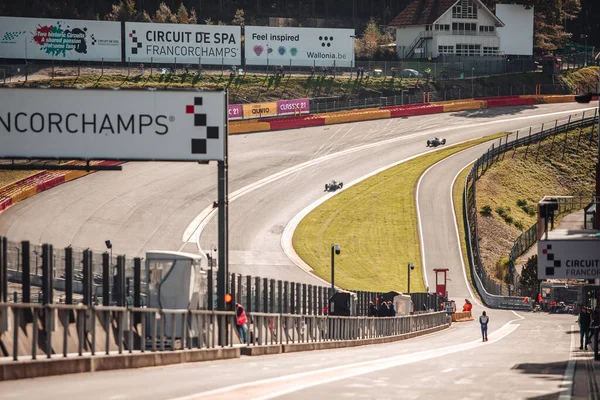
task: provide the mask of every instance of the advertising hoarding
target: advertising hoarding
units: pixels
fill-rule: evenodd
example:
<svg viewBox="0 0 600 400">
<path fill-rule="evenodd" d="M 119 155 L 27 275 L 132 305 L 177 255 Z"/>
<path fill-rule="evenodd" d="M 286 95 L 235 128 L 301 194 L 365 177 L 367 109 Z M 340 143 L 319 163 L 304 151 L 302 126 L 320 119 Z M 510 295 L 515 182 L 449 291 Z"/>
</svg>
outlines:
<svg viewBox="0 0 600 400">
<path fill-rule="evenodd" d="M 182 161 L 222 160 L 224 156 L 224 138 L 226 134 L 226 92 L 210 92 L 191 90 L 159 91 L 153 90 L 137 90 L 0 88 L 0 158 L 31 158 Z"/>
<path fill-rule="evenodd" d="M 277 102 L 268 102 L 264 103 L 242 104 L 243 110 L 243 115 L 244 119 L 259 118 L 266 117 L 270 117 L 277 116 Z"/>
<path fill-rule="evenodd" d="M 278 115 L 292 115 L 309 114 L 309 99 L 299 99 L 297 100 L 281 100 L 277 102 Z"/>
<path fill-rule="evenodd" d="M 228 105 L 228 119 L 231 120 L 235 120 L 242 119 L 243 117 L 243 109 L 242 105 L 238 104 L 234 104 L 236 105 Z"/>
<path fill-rule="evenodd" d="M 267 27 L 245 26 L 245 56 L 247 65 L 296 66 L 312 66 L 316 67 L 327 66 L 352 67 L 354 63 L 354 39 L 355 31 L 350 29 Z"/>
<path fill-rule="evenodd" d="M 33 59 L 75 60 L 96 61 L 122 61 L 121 50 L 121 23 L 115 22 L 80 20 L 52 19 L 0 17 L 0 58 Z"/>
<path fill-rule="evenodd" d="M 228 66 L 241 64 L 241 28 L 236 26 L 146 23 L 126 22 L 125 27 L 125 47 L 126 61 L 139 62 L 174 63 L 190 63 L 194 64 L 219 65 L 223 64 Z"/>
<path fill-rule="evenodd" d="M 600 279 L 600 244 L 598 239 L 591 237 L 592 238 L 577 240 L 540 240 L 538 243 L 538 279 Z M 595 237 L 595 232 L 590 235 Z"/>
</svg>

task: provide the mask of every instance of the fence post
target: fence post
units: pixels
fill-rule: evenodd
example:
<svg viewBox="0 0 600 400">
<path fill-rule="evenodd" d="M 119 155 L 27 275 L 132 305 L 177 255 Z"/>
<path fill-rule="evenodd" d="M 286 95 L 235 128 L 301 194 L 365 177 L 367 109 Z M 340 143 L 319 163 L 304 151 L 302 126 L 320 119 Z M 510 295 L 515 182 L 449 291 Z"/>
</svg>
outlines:
<svg viewBox="0 0 600 400">
<path fill-rule="evenodd" d="M 45 305 L 53 303 L 53 291 L 54 287 L 53 266 L 53 249 L 52 245 L 44 244 L 42 247 L 42 282 L 43 304 Z"/>
<path fill-rule="evenodd" d="M 8 242 L 6 237 L 0 237 L 0 302 L 5 303 L 7 302 L 8 294 L 7 276 L 8 264 L 8 249 L 7 251 Z M 17 325 L 13 328 L 17 331 Z"/>
<path fill-rule="evenodd" d="M 30 243 L 26 241 L 21 242 L 21 243 L 22 285 L 22 303 L 31 303 L 31 287 L 30 264 Z M 7 282 L 6 269 L 3 269 L 4 273 L 0 271 L 0 275 L 5 274 L 0 277 L 0 282 L 6 283 L 4 287 L 0 287 L 0 293 L 7 293 Z M 6 240 L 6 238 L 0 238 L 0 243 L 2 240 Z M 4 245 L 5 250 L 7 250 L 7 244 Z M 0 260 L 0 270 L 2 267 L 2 263 Z M 7 262 L 6 255 L 5 254 L 4 258 Z M 2 297 L 0 297 L 0 301 L 2 301 Z"/>
<path fill-rule="evenodd" d="M 263 306 L 261 312 L 270 312 L 268 311 L 269 305 L 269 279 L 267 278 L 263 278 Z"/>
<path fill-rule="evenodd" d="M 296 293 L 295 288 L 296 290 L 296 286 L 294 282 L 289 283 L 290 287 L 289 288 L 289 302 L 290 308 L 289 310 L 290 314 L 296 314 L 296 303 L 295 299 Z"/>
<path fill-rule="evenodd" d="M 66 294 L 65 303 L 68 304 L 73 304 L 73 250 L 70 246 L 65 249 L 65 290 Z"/>
<path fill-rule="evenodd" d="M 259 277 L 255 277 L 255 312 L 261 312 L 261 280 Z"/>
<path fill-rule="evenodd" d="M 102 302 L 102 306 L 110 306 L 110 264 L 109 253 L 105 252 L 102 256 L 102 297 L 103 295 Z"/>
<path fill-rule="evenodd" d="M 246 296 L 245 303 L 244 305 L 247 311 L 248 312 L 252 312 L 252 278 L 249 274 L 247 277 L 246 275 Z"/>
<path fill-rule="evenodd" d="M 527 158 L 528 150 L 531 142 L 531 138 L 532 128 L 531 126 L 529 130 L 529 135 L 528 137 L 526 150 L 525 155 L 525 159 Z"/>
<path fill-rule="evenodd" d="M 116 285 L 117 305 L 123 308 L 126 304 L 126 295 L 125 291 L 126 287 L 125 282 L 125 256 L 121 255 L 117 257 L 117 274 Z"/>
</svg>

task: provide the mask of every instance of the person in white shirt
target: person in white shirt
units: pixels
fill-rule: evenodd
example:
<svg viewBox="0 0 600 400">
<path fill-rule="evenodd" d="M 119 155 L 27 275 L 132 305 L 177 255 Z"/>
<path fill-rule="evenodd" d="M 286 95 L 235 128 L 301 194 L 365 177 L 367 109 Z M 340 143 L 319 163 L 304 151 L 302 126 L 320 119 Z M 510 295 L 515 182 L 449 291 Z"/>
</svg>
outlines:
<svg viewBox="0 0 600 400">
<path fill-rule="evenodd" d="M 482 338 L 484 342 L 489 340 L 488 339 L 487 335 L 488 327 L 489 317 L 487 316 L 485 311 L 484 310 L 481 316 L 480 315 L 479 321 L 481 326 Z"/>
</svg>

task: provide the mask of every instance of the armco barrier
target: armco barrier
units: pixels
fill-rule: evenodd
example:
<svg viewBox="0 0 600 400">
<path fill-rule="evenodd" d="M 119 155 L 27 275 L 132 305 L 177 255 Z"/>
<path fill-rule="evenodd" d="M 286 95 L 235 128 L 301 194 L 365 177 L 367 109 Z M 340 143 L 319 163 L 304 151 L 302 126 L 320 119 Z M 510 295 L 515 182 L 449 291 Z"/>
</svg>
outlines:
<svg viewBox="0 0 600 400">
<path fill-rule="evenodd" d="M 470 100 L 472 101 L 459 102 L 455 102 L 448 104 L 443 104 L 443 112 L 455 112 L 462 111 L 488 108 L 487 100 Z"/>
<path fill-rule="evenodd" d="M 229 134 L 244 133 L 250 133 L 254 132 L 267 131 L 271 130 L 270 123 L 266 122 L 256 121 L 249 121 L 243 120 L 245 121 L 238 121 L 230 122 L 228 130 L 229 130 Z"/>
<path fill-rule="evenodd" d="M 535 105 L 535 99 L 531 98 L 526 98 L 512 97 L 510 98 L 487 99 L 488 108 L 511 107 L 516 106 L 520 106 Z"/>
<path fill-rule="evenodd" d="M 363 112 L 359 111 L 351 112 L 346 112 L 331 114 L 325 116 L 325 124 L 328 125 L 342 123 L 365 121 L 372 120 L 390 118 L 391 116 L 390 111 L 386 110 L 375 109 Z"/>
<path fill-rule="evenodd" d="M 306 116 L 301 117 L 288 117 L 274 118 L 267 121 L 270 125 L 271 130 L 277 130 L 292 129 L 306 127 L 320 126 L 325 125 L 325 117 Z"/>
<path fill-rule="evenodd" d="M 435 114 L 443 112 L 443 106 L 439 105 L 427 104 L 428 105 L 414 106 L 409 106 L 389 107 L 383 108 L 389 111 L 392 118 L 399 117 L 403 117 L 423 115 Z"/>
</svg>

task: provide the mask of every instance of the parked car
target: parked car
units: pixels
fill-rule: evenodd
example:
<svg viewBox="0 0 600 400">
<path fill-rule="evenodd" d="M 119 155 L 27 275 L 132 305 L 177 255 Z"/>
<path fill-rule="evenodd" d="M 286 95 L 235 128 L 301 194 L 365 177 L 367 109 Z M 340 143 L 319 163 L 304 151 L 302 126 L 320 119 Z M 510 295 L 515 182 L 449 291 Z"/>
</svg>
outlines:
<svg viewBox="0 0 600 400">
<path fill-rule="evenodd" d="M 402 78 L 421 78 L 422 76 L 422 74 L 417 71 L 413 69 L 405 69 L 401 71 L 400 76 Z"/>
</svg>

